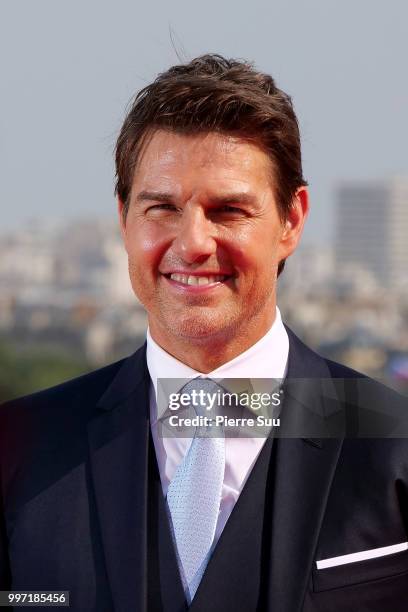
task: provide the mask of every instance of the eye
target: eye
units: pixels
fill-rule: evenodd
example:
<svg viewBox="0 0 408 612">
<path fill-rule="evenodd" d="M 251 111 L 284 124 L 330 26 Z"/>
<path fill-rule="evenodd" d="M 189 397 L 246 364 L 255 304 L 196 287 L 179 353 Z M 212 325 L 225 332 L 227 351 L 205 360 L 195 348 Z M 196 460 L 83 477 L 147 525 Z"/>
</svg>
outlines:
<svg viewBox="0 0 408 612">
<path fill-rule="evenodd" d="M 146 213 L 149 215 L 156 216 L 160 217 L 166 215 L 171 212 L 172 213 L 177 212 L 178 208 L 174 205 L 169 203 L 162 203 L 150 206 L 146 209 Z"/>
<path fill-rule="evenodd" d="M 216 209 L 217 211 L 218 212 L 223 213 L 240 214 L 244 214 L 244 210 L 241 208 L 236 206 L 230 205 L 224 205 Z"/>
<path fill-rule="evenodd" d="M 177 208 L 172 204 L 166 203 L 162 203 L 160 204 L 154 205 L 149 207 L 147 210 L 173 210 Z"/>
</svg>

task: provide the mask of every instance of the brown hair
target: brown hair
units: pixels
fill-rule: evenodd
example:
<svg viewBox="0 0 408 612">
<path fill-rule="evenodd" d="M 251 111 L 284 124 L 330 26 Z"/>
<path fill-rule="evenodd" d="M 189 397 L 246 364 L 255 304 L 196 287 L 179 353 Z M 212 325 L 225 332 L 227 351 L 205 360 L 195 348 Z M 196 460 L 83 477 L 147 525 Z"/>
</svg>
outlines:
<svg viewBox="0 0 408 612">
<path fill-rule="evenodd" d="M 232 134 L 255 142 L 269 155 L 273 166 L 277 201 L 281 218 L 285 219 L 290 208 L 294 194 L 299 187 L 307 184 L 303 177 L 302 170 L 299 128 L 290 97 L 276 86 L 270 75 L 256 71 L 250 63 L 226 58 L 215 54 L 208 54 L 197 58 L 186 64 L 176 65 L 158 76 L 154 82 L 144 88 L 137 94 L 125 119 L 116 144 L 116 181 L 115 192 L 124 204 L 124 216 L 127 212 L 133 177 L 139 154 L 147 135 L 156 129 L 165 129 L 180 133 L 193 134 L 215 131 Z M 280 262 L 278 273 L 283 269 L 284 262 Z"/>
</svg>

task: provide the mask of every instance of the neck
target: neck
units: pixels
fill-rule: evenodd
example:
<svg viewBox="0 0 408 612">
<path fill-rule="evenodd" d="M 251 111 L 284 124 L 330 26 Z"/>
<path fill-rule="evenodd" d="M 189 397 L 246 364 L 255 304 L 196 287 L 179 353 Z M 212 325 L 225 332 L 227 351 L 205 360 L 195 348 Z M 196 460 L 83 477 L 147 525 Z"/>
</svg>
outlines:
<svg viewBox="0 0 408 612">
<path fill-rule="evenodd" d="M 262 338 L 270 329 L 276 317 L 275 311 L 272 316 L 262 325 L 248 326 L 243 330 L 233 333 L 213 335 L 202 338 L 192 338 L 174 337 L 161 332 L 156 326 L 149 324 L 150 333 L 154 341 L 168 353 L 186 365 L 199 372 L 206 374 L 214 370 L 233 359 L 247 350 Z"/>
</svg>

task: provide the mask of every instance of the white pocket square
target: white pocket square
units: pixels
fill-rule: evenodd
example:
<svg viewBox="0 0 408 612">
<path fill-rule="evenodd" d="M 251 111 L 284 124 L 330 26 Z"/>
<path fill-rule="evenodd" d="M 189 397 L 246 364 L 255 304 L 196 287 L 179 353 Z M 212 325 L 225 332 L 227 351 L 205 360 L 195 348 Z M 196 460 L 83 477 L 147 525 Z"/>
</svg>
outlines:
<svg viewBox="0 0 408 612">
<path fill-rule="evenodd" d="M 380 557 L 408 550 L 408 542 L 404 542 L 402 543 L 388 546 L 349 554 L 316 561 L 317 569 L 323 569 L 332 567 L 356 562 Z"/>
</svg>

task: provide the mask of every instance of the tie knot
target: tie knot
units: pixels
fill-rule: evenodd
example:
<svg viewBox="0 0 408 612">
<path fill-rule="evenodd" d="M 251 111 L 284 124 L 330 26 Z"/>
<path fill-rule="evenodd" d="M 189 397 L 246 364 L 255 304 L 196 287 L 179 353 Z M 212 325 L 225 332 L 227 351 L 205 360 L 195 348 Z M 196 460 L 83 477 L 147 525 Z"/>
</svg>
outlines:
<svg viewBox="0 0 408 612">
<path fill-rule="evenodd" d="M 210 378 L 195 378 L 182 387 L 181 392 L 190 396 L 190 404 L 197 416 L 202 417 L 201 424 L 196 430 L 196 436 L 211 436 L 213 437 L 222 435 L 222 428 L 216 425 L 216 418 L 221 402 L 220 398 L 223 391 L 222 387 Z"/>
<path fill-rule="evenodd" d="M 218 405 L 221 391 L 221 387 L 214 381 L 208 378 L 195 378 L 187 383 L 181 390 L 182 393 L 190 396 L 190 407 L 191 405 L 198 416 L 211 416 L 212 409 Z"/>
</svg>

